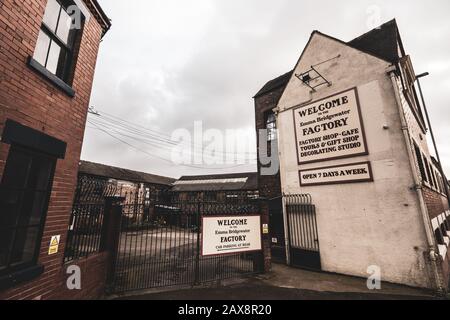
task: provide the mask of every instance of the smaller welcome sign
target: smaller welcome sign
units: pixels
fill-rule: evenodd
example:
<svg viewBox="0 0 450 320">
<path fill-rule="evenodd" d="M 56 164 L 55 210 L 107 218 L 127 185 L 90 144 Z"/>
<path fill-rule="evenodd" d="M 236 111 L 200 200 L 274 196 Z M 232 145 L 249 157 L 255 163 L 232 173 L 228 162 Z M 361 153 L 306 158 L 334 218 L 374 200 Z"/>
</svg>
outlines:
<svg viewBox="0 0 450 320">
<path fill-rule="evenodd" d="M 261 223 L 261 216 L 226 216 L 224 217 L 203 217 L 202 222 L 202 256 L 223 255 L 228 254 L 259 251 L 262 250 Z"/>
<path fill-rule="evenodd" d="M 300 186 L 311 186 L 333 184 L 338 184 L 362 182 L 369 182 L 373 181 L 373 176 L 370 162 L 363 162 L 361 163 L 357 163 L 345 165 L 317 168 L 305 170 L 301 170 L 299 173 L 300 177 Z"/>
</svg>

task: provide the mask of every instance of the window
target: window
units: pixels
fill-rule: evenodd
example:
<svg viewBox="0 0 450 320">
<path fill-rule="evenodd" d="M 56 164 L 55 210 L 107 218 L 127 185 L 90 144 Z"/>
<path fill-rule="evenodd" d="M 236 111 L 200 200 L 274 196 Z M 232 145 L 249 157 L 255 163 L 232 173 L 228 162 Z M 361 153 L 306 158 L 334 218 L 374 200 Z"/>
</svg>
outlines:
<svg viewBox="0 0 450 320">
<path fill-rule="evenodd" d="M 437 190 L 441 193 L 443 193 L 443 191 L 442 180 L 440 175 L 437 170 L 436 172 L 435 170 L 435 174 L 437 186 Z"/>
<path fill-rule="evenodd" d="M 436 179 L 434 175 L 434 171 L 432 166 L 429 162 L 428 164 L 431 178 L 430 180 L 432 180 L 432 185 L 436 190 L 437 188 L 437 184 Z"/>
<path fill-rule="evenodd" d="M 421 127 L 423 132 L 425 133 L 426 127 L 419 98 L 418 97 L 416 87 L 416 77 L 415 72 L 413 68 L 410 56 L 406 56 L 401 59 L 400 63 L 401 63 L 403 69 L 404 79 L 403 85 L 404 89 L 403 92 L 404 96 L 412 110 L 415 117 Z"/>
<path fill-rule="evenodd" d="M 435 237 L 437 241 L 438 244 L 441 245 L 445 245 L 444 237 L 443 236 L 442 232 L 440 228 L 436 228 L 438 229 L 435 229 Z"/>
<path fill-rule="evenodd" d="M 429 182 L 428 180 L 430 186 L 433 186 L 433 179 L 431 173 L 430 166 L 429 166 L 427 158 L 423 155 L 423 157 L 424 163 L 428 178 L 429 178 Z"/>
<path fill-rule="evenodd" d="M 414 147 L 416 156 L 416 158 L 419 168 L 421 175 L 423 181 L 428 182 L 427 176 L 425 170 L 424 164 L 420 150 L 418 146 L 414 143 Z"/>
<path fill-rule="evenodd" d="M 277 139 L 277 138 L 276 117 L 274 113 L 269 113 L 266 118 L 266 127 L 268 136 L 267 137 L 267 141 L 269 142 L 273 141 Z"/>
<path fill-rule="evenodd" d="M 75 58 L 75 49 L 79 34 L 76 21 L 73 19 L 82 18 L 81 14 L 70 16 L 70 13 L 73 13 L 72 2 L 67 0 L 48 0 L 43 20 L 37 41 L 33 58 L 36 61 L 51 73 L 66 83 L 71 84 L 73 76 L 73 70 Z"/>
<path fill-rule="evenodd" d="M 193 201 L 191 202 L 198 201 L 198 193 L 194 192 L 189 192 L 187 196 L 188 201 Z"/>
<path fill-rule="evenodd" d="M 15 271 L 24 268 L 30 267 L 36 264 L 39 252 L 43 227 L 47 210 L 56 162 L 56 158 L 13 145 L 10 149 L 0 186 L 0 275 Z"/>
<path fill-rule="evenodd" d="M 217 200 L 217 193 L 215 192 L 205 192 L 204 196 L 204 200 L 208 202 L 216 202 Z"/>
</svg>

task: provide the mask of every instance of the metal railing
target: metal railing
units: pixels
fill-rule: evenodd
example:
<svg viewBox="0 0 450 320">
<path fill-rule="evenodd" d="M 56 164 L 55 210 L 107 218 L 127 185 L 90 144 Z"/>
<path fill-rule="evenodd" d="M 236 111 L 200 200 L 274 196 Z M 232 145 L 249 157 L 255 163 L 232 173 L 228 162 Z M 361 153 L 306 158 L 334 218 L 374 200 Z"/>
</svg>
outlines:
<svg viewBox="0 0 450 320">
<path fill-rule="evenodd" d="M 152 288 L 182 285 L 191 285 L 230 278 L 255 272 L 253 254 L 232 254 L 225 256 L 217 256 L 205 257 L 201 256 L 201 217 L 208 215 L 246 215 L 259 213 L 259 200 L 249 199 L 247 192 L 220 192 L 215 201 L 209 201 L 210 197 L 205 198 L 202 192 L 191 194 L 187 200 L 185 194 L 170 192 L 160 192 L 157 197 L 149 197 L 159 200 L 146 203 L 124 203 L 122 209 L 122 222 L 118 250 L 116 257 L 113 285 L 111 290 L 117 293 Z"/>
</svg>

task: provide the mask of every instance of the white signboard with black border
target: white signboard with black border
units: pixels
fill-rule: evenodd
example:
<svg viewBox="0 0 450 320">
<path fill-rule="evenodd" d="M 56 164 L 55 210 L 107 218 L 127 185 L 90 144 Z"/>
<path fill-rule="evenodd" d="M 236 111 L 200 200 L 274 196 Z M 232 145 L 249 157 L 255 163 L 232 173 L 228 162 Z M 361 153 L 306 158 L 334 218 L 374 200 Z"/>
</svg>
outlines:
<svg viewBox="0 0 450 320">
<path fill-rule="evenodd" d="M 240 253 L 258 252 L 262 250 L 262 228 L 260 215 L 247 215 L 241 216 L 232 215 L 228 216 L 202 216 L 201 248 L 201 256 L 215 256 Z"/>
<path fill-rule="evenodd" d="M 294 109 L 294 121 L 298 161 L 299 165 L 337 159 L 368 155 L 368 151 L 361 112 L 357 88 L 353 88 Z"/>
<path fill-rule="evenodd" d="M 370 162 L 360 162 L 362 163 L 357 163 L 325 167 L 301 170 L 299 171 L 300 181 L 300 185 L 304 187 L 309 186 L 352 183 L 363 182 L 373 182 L 373 176 Z"/>
</svg>

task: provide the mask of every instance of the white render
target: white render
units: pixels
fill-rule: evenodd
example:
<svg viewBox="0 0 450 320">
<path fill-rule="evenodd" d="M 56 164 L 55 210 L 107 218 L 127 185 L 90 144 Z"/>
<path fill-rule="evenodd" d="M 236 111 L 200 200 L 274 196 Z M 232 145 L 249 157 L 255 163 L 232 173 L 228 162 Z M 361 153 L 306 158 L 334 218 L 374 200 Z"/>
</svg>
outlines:
<svg viewBox="0 0 450 320">
<path fill-rule="evenodd" d="M 373 265 L 381 267 L 382 281 L 434 289 L 432 269 L 428 262 L 429 249 L 425 229 L 432 227 L 424 225 L 422 213 L 411 167 L 393 85 L 389 75 L 390 63 L 351 47 L 315 31 L 293 74 L 305 72 L 313 65 L 333 59 L 317 67 L 318 71 L 333 84 L 329 87 L 325 85 L 313 92 L 298 79 L 292 76 L 279 102 L 277 110 L 277 125 L 279 132 L 279 144 L 282 192 L 286 194 L 310 194 L 316 207 L 322 270 L 367 278 L 367 269 Z M 295 106 L 307 104 L 349 89 L 357 87 L 369 155 L 300 165 L 297 160 L 296 139 L 294 128 L 293 110 Z M 351 164 L 370 160 L 373 171 L 374 182 L 300 187 L 299 170 L 312 169 L 319 167 Z M 408 122 L 414 137 L 418 136 L 412 120 L 408 116 Z"/>
</svg>

